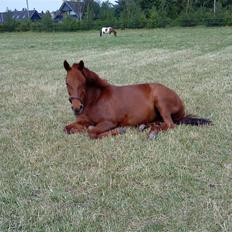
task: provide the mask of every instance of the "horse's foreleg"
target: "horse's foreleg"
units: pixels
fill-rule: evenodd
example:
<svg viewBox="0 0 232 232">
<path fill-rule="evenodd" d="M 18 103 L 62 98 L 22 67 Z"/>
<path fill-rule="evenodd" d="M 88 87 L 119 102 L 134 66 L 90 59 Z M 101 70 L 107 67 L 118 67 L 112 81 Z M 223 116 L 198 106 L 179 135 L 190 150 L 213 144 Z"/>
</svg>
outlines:
<svg viewBox="0 0 232 232">
<path fill-rule="evenodd" d="M 87 130 L 87 126 L 76 122 L 71 124 L 70 124 L 66 126 L 65 127 L 64 129 L 65 133 L 70 134 L 77 133 L 81 133 L 86 131 Z"/>
<path fill-rule="evenodd" d="M 94 127 L 92 127 L 92 126 L 88 128 L 88 133 L 90 137 L 91 138 L 93 139 L 100 138 L 108 136 L 117 135 L 122 133 L 124 131 L 120 128 L 116 128 L 117 125 L 114 123 L 110 121 L 106 121 L 99 123 Z"/>
<path fill-rule="evenodd" d="M 122 127 L 119 127 L 114 129 L 98 134 L 97 138 L 101 138 L 109 136 L 114 136 L 124 134 L 126 132 L 126 128 Z"/>
</svg>

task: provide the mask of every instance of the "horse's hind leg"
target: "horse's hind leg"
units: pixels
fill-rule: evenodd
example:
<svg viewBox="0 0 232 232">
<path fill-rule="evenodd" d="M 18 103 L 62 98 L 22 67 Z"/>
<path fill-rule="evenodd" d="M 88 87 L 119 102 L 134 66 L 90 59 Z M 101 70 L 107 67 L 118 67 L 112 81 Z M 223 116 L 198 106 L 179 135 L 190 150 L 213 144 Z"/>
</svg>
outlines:
<svg viewBox="0 0 232 232">
<path fill-rule="evenodd" d="M 141 124 L 137 126 L 138 130 L 141 132 L 142 132 L 147 129 L 153 124 L 149 123 L 146 123 L 148 124 L 143 123 L 145 124 Z"/>
<path fill-rule="evenodd" d="M 169 130 L 167 129 L 175 128 L 176 125 L 174 123 L 172 119 L 171 114 L 168 110 L 164 109 L 161 109 L 160 112 L 161 117 L 163 118 L 163 122 L 159 123 L 160 124 L 155 123 L 151 125 L 151 128 L 149 134 L 149 138 L 151 139 L 155 139 L 157 136 L 159 132 Z"/>
</svg>

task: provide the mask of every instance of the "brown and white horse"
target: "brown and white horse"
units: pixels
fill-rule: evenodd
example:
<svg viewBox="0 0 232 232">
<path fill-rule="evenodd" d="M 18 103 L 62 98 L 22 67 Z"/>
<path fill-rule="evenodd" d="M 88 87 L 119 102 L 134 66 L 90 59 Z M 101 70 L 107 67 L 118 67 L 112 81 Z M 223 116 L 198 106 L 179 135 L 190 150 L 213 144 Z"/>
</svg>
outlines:
<svg viewBox="0 0 232 232">
<path fill-rule="evenodd" d="M 179 124 L 200 125 L 211 124 L 211 120 L 186 115 L 183 102 L 175 92 L 162 84 L 154 83 L 148 83 L 123 86 L 117 86 L 109 84 L 106 80 L 102 79 L 94 72 L 85 67 L 83 60 L 70 66 L 65 59 L 64 67 L 67 72 L 66 79 L 66 84 L 72 109 L 76 117 L 76 121 L 68 125 L 64 129 L 67 134 L 87 131 L 91 138 L 100 138 L 111 135 L 116 135 L 125 131 L 121 127 L 144 125 L 150 125 L 149 139 L 155 138 L 159 132 L 174 128 Z"/>
<path fill-rule="evenodd" d="M 100 31 L 100 36 L 104 35 L 105 34 L 109 34 L 109 36 L 112 32 L 114 35 L 115 36 L 117 36 L 117 33 L 115 29 L 111 27 L 102 27 Z"/>
</svg>

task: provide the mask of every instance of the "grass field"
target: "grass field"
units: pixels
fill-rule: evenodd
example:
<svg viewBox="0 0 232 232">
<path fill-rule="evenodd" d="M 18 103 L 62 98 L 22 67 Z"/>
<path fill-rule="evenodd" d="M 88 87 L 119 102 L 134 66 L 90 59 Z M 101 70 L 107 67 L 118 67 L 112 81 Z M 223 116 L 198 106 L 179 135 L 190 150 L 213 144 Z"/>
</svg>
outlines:
<svg viewBox="0 0 232 232">
<path fill-rule="evenodd" d="M 146 231 L 176 231 L 180 232 L 199 231 L 232 231 L 232 71 L 232 28 L 201 28 L 187 29 L 179 28 L 148 30 L 130 30 L 118 31 L 118 37 L 99 37 L 99 32 L 65 33 L 8 33 L 0 34 L 0 105 L 1 109 L 0 116 L 1 121 L 0 136 L 0 231 Z M 141 133 L 136 129 L 129 129 L 125 135 L 97 140 L 90 140 L 87 135 L 67 135 L 63 133 L 64 126 L 75 120 L 70 108 L 64 79 L 66 74 L 62 64 L 65 58 L 71 63 L 84 59 L 87 67 L 95 71 L 112 83 L 121 85 L 131 83 L 160 82 L 174 89 L 184 100 L 188 112 L 213 120 L 214 126 L 202 127 L 179 126 L 175 129 L 162 134 L 154 141 L 148 141 L 146 132 Z"/>
</svg>

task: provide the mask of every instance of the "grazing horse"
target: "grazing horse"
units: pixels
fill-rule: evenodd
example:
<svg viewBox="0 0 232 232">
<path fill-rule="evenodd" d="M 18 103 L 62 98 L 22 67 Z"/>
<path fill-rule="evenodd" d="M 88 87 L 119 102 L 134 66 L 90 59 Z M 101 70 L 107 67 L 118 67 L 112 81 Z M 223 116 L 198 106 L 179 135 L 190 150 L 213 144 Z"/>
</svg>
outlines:
<svg viewBox="0 0 232 232">
<path fill-rule="evenodd" d="M 199 125 L 210 124 L 210 120 L 202 118 L 198 118 L 185 114 L 184 105 L 179 96 L 172 90 L 161 84 L 153 83 L 138 84 L 123 86 L 117 86 L 109 84 L 106 80 L 102 79 L 94 72 L 85 67 L 83 60 L 70 66 L 65 59 L 64 67 L 67 72 L 66 83 L 72 110 L 76 116 L 76 121 L 64 128 L 65 132 L 69 134 L 87 131 L 91 138 L 101 138 L 110 135 L 116 135 L 125 132 L 122 128 L 128 126 L 149 125 L 150 129 L 149 136 L 150 139 L 156 138 L 158 133 L 173 128 L 179 124 Z"/>
<path fill-rule="evenodd" d="M 111 27 L 102 27 L 100 31 L 100 36 L 102 36 L 104 34 L 109 34 L 109 36 L 112 32 L 114 35 L 115 36 L 117 36 L 117 33 L 115 29 Z"/>
</svg>

